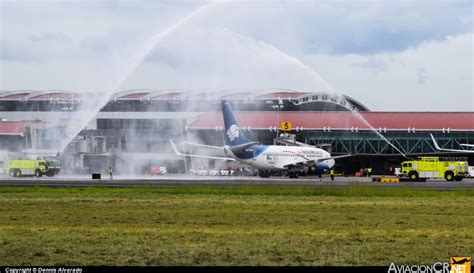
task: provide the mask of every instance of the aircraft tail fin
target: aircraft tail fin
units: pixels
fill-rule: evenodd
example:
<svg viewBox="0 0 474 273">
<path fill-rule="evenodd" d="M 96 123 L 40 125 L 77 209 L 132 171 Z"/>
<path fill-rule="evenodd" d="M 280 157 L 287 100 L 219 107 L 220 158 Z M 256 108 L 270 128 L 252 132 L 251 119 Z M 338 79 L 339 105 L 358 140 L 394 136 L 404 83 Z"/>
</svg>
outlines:
<svg viewBox="0 0 474 273">
<path fill-rule="evenodd" d="M 235 118 L 235 117 L 229 104 L 227 101 L 222 101 L 222 109 L 225 128 L 225 145 L 227 145 L 231 148 L 236 146 L 240 146 L 252 143 L 249 139 L 246 138 L 243 132 Z"/>
</svg>

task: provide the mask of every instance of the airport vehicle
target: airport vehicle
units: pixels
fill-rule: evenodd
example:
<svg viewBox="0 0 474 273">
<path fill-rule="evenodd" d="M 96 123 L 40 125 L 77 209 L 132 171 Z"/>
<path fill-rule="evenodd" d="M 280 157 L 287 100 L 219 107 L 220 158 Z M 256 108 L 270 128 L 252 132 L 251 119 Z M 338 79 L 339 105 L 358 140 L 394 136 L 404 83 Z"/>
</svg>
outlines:
<svg viewBox="0 0 474 273">
<path fill-rule="evenodd" d="M 204 145 L 205 146 L 223 150 L 226 156 L 222 157 L 212 156 L 205 156 L 180 153 L 174 144 L 172 140 L 170 140 L 175 153 L 179 155 L 236 161 L 246 164 L 258 170 L 261 177 L 268 177 L 273 173 L 285 172 L 291 178 L 297 178 L 299 173 L 305 173 L 310 169 L 319 174 L 326 174 L 334 165 L 335 159 L 350 156 L 350 155 L 331 156 L 330 153 L 322 149 L 313 147 L 291 146 L 265 145 L 247 139 L 236 120 L 228 102 L 222 100 L 222 107 L 225 131 L 225 143 L 224 147 L 212 146 Z M 203 146 L 201 143 L 196 145 Z"/>
<path fill-rule="evenodd" d="M 209 169 L 208 175 L 215 176 L 221 175 L 219 174 L 219 170 L 211 169 L 210 171 Z"/>
<path fill-rule="evenodd" d="M 204 176 L 209 174 L 209 170 L 203 166 L 200 166 L 196 169 L 191 169 L 190 168 L 189 173 L 193 175 L 197 175 Z"/>
<path fill-rule="evenodd" d="M 404 177 L 408 177 L 410 180 L 415 181 L 423 180 L 424 181 L 429 178 L 444 178 L 448 181 L 462 181 L 464 177 L 466 177 L 469 175 L 468 170 L 468 162 L 464 161 L 455 161 L 447 159 L 436 157 L 422 157 L 418 160 L 406 161 L 402 162 L 402 170 L 400 176 Z"/>
<path fill-rule="evenodd" d="M 474 149 L 468 150 L 457 149 L 453 149 L 441 148 L 436 141 L 433 135 L 431 133 L 430 135 L 431 137 L 433 142 L 436 149 L 440 151 L 452 152 L 467 153 L 474 153 Z M 474 148 L 474 144 L 460 144 L 461 146 Z"/>
<path fill-rule="evenodd" d="M 162 166 L 151 166 L 149 170 L 149 174 L 153 176 L 154 175 L 163 175 L 167 173 L 167 171 L 166 167 Z"/>
<path fill-rule="evenodd" d="M 469 165 L 468 170 L 469 177 L 474 178 L 474 166 L 470 166 Z"/>
<path fill-rule="evenodd" d="M 227 176 L 232 175 L 234 174 L 234 170 L 230 169 L 221 169 L 223 170 L 219 170 L 220 175 L 223 176 Z"/>
<path fill-rule="evenodd" d="M 8 173 L 11 177 L 32 176 L 40 177 L 46 175 L 52 177 L 60 172 L 60 161 L 56 160 L 51 160 L 39 159 L 37 160 L 8 160 L 4 161 L 4 173 Z"/>
</svg>

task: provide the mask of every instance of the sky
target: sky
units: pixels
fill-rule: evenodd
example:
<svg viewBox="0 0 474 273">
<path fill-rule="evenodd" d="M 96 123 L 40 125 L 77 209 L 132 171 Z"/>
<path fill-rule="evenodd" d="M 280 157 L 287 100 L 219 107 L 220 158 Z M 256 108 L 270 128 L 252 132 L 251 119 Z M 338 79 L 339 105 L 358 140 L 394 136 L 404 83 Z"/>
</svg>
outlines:
<svg viewBox="0 0 474 273">
<path fill-rule="evenodd" d="M 341 93 L 353 97 L 374 111 L 474 111 L 473 66 L 473 1 L 403 1 L 172 1 L 21 1 L 0 0 L 0 90 L 52 90 L 59 89 L 80 92 L 108 93 L 130 89 L 184 89 L 190 92 L 205 90 L 254 90 L 280 88 L 301 91 L 325 91 Z"/>
</svg>

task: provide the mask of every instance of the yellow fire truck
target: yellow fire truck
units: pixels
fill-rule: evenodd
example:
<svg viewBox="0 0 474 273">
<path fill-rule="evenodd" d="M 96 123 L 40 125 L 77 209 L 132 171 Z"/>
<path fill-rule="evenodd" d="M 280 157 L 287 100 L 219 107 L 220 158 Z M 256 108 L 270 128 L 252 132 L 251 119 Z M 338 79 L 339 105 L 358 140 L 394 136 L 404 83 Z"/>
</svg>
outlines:
<svg viewBox="0 0 474 273">
<path fill-rule="evenodd" d="M 450 160 L 449 158 L 429 157 L 422 157 L 418 160 L 405 161 L 402 163 L 402 167 L 400 176 L 404 177 L 408 177 L 411 181 L 425 181 L 429 178 L 444 178 L 448 181 L 462 181 L 463 178 L 468 176 L 468 161 L 462 161 Z"/>
<path fill-rule="evenodd" d="M 46 175 L 51 177 L 58 174 L 60 170 L 60 161 L 56 160 L 46 160 L 43 159 L 39 160 L 8 160 L 4 161 L 4 173 L 6 173 L 13 177 L 29 176 L 33 176 L 40 177 Z"/>
</svg>

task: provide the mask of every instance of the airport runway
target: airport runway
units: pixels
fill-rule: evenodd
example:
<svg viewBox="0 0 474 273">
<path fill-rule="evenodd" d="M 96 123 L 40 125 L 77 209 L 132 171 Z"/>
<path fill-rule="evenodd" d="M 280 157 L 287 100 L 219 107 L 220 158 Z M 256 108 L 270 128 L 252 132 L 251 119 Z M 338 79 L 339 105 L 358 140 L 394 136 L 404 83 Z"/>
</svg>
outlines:
<svg viewBox="0 0 474 273">
<path fill-rule="evenodd" d="M 251 177 L 200 176 L 173 175 L 171 174 L 160 176 L 143 176 L 139 177 L 125 176 L 115 176 L 112 181 L 107 177 L 103 176 L 102 180 L 93 180 L 88 176 L 59 176 L 51 178 L 47 177 L 35 178 L 37 177 L 17 178 L 13 178 L 6 176 L 0 176 L 0 186 L 37 186 L 60 187 L 126 187 L 141 186 L 164 187 L 187 186 L 228 186 L 251 185 L 314 186 L 312 187 L 347 187 L 357 185 L 361 185 L 394 188 L 416 188 L 442 190 L 465 189 L 474 189 L 474 178 L 465 179 L 461 182 L 448 182 L 444 180 L 431 180 L 427 182 L 411 182 L 389 183 L 372 182 L 370 177 L 336 177 L 335 181 L 331 181 L 329 177 L 304 177 L 296 179 L 292 179 L 285 177 L 273 177 L 269 178 Z"/>
</svg>

